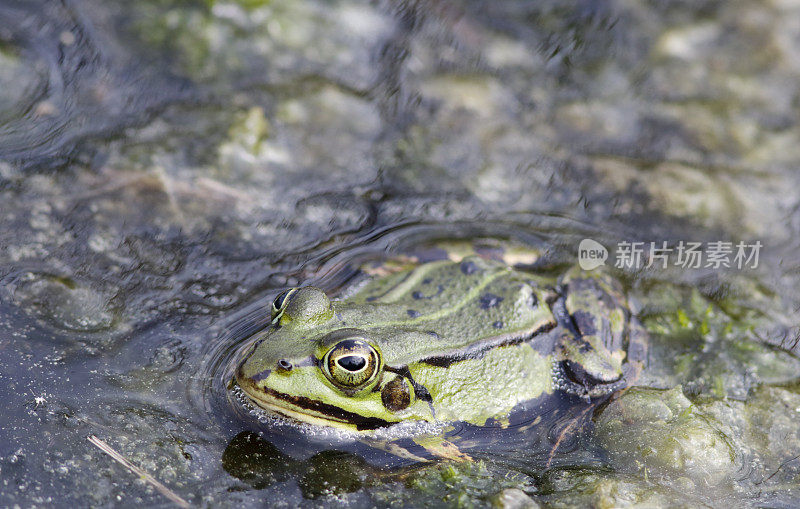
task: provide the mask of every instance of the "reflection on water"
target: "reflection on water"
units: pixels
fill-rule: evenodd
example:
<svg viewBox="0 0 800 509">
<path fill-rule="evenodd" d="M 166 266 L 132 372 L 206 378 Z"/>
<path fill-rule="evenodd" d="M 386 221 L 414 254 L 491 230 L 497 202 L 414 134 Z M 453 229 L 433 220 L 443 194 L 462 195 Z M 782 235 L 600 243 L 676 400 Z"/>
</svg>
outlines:
<svg viewBox="0 0 800 509">
<path fill-rule="evenodd" d="M 241 480 L 256 489 L 262 489 L 279 482 L 284 482 L 293 477 L 298 477 L 297 482 L 304 497 L 314 499 L 322 496 L 356 492 L 367 484 L 378 484 L 381 478 L 390 479 L 393 474 L 390 471 L 371 466 L 358 456 L 339 451 L 328 450 L 320 452 L 304 461 L 298 461 L 284 455 L 257 434 L 249 431 L 243 431 L 231 439 L 222 458 L 223 468 L 231 475 Z"/>
<path fill-rule="evenodd" d="M 195 505 L 260 505 L 266 500 L 369 505 L 448 503 L 489 504 L 501 490 L 516 489 L 544 504 L 619 505 L 614 492 L 648 504 L 797 505 L 800 438 L 796 422 L 800 360 L 785 348 L 797 338 L 799 214 L 797 163 L 800 159 L 798 9 L 792 2 L 631 2 L 421 1 L 187 1 L 7 0 L 0 5 L 0 396 L 9 409 L 0 420 L 1 505 L 153 505 L 166 501 L 87 443 L 84 437 L 95 434 Z M 547 265 L 573 265 L 578 243 L 588 237 L 610 247 L 621 241 L 761 241 L 764 246 L 757 270 L 651 269 L 620 274 L 654 340 L 642 384 L 669 391 L 626 394 L 594 418 L 600 443 L 578 432 L 559 461 L 544 469 L 540 453 L 553 438 L 537 430 L 504 438 L 476 464 L 378 471 L 359 453 L 314 451 L 296 458 L 279 449 L 286 430 L 267 431 L 228 400 L 226 385 L 242 340 L 264 325 L 264 309 L 281 289 L 307 282 L 335 292 L 350 282 L 359 266 L 441 238 L 479 238 L 535 246 Z M 715 471 L 713 489 L 676 472 L 678 459 Z M 464 444 L 483 442 L 485 430 L 462 429 Z M 679 439 L 656 442 L 663 454 L 648 453 L 644 445 L 655 435 Z M 630 433 L 621 440 L 616 416 L 627 413 Z M 724 459 L 728 447 L 735 458 L 753 458 L 748 469 Z"/>
</svg>

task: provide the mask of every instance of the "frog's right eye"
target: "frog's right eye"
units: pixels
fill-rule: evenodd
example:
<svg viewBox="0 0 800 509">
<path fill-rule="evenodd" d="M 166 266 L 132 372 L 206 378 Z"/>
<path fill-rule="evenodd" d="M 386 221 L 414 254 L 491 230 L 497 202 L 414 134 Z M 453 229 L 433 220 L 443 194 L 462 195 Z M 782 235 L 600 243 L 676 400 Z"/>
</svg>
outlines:
<svg viewBox="0 0 800 509">
<path fill-rule="evenodd" d="M 292 296 L 297 290 L 297 288 L 291 288 L 279 294 L 275 299 L 272 304 L 271 317 L 273 323 L 278 320 L 285 310 Z"/>
<path fill-rule="evenodd" d="M 323 371 L 334 384 L 347 391 L 353 391 L 363 388 L 371 382 L 375 380 L 380 373 L 381 367 L 381 357 L 377 348 L 364 339 L 355 337 L 342 340 L 327 353 L 322 360 Z"/>
</svg>

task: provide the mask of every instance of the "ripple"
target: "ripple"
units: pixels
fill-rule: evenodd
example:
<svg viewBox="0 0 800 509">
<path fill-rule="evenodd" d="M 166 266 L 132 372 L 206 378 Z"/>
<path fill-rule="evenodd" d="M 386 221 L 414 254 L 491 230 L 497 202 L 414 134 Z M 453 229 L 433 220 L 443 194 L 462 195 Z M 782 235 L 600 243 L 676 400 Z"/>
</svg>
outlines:
<svg viewBox="0 0 800 509">
<path fill-rule="evenodd" d="M 241 357 L 244 351 L 249 345 L 248 339 L 268 325 L 270 320 L 268 309 L 260 301 L 249 305 L 232 314 L 219 323 L 209 332 L 200 352 L 200 362 L 187 386 L 187 397 L 198 415 L 202 416 L 209 423 L 231 423 L 247 414 L 228 387 L 233 377 L 235 368 L 235 360 Z"/>
<path fill-rule="evenodd" d="M 110 44 L 98 34 L 88 15 L 75 2 L 52 2 L 31 0 L 4 2 L 0 7 L 0 42 L 10 42 L 15 51 L 2 53 L 2 57 L 20 71 L 14 81 L 0 77 L 0 84 L 10 84 L 3 92 L 18 100 L 0 102 L 0 158 L 28 165 L 57 163 L 74 151 L 76 143 L 90 136 L 106 137 L 146 118 L 157 108 L 182 96 L 178 83 L 165 78 L 163 73 L 148 71 L 133 64 L 117 45 Z M 151 93 L 140 93 L 147 88 Z"/>
</svg>

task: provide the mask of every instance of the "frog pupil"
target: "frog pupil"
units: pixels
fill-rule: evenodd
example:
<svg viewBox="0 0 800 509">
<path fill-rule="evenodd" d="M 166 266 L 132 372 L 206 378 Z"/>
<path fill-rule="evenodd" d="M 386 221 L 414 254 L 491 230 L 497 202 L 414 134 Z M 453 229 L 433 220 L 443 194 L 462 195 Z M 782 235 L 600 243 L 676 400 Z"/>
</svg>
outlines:
<svg viewBox="0 0 800 509">
<path fill-rule="evenodd" d="M 367 365 L 367 360 L 363 356 L 353 355 L 349 355 L 340 358 L 336 361 L 339 366 L 344 369 L 351 372 L 357 372 L 363 369 Z"/>
</svg>

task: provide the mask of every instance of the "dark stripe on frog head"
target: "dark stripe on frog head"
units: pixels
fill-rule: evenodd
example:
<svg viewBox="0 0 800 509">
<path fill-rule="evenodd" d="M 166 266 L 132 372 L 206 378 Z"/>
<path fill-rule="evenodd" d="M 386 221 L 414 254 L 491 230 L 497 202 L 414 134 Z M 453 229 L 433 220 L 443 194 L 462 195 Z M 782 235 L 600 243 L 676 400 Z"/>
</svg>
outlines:
<svg viewBox="0 0 800 509">
<path fill-rule="evenodd" d="M 421 362 L 438 367 L 448 367 L 455 363 L 465 360 L 472 359 L 480 359 L 489 351 L 495 348 L 519 344 L 525 342 L 529 342 L 538 336 L 546 333 L 552 330 L 557 326 L 557 322 L 550 322 L 544 324 L 532 332 L 527 334 L 510 335 L 498 338 L 498 341 L 473 345 L 461 351 L 446 355 L 433 356 L 421 360 Z"/>
<path fill-rule="evenodd" d="M 349 423 L 355 426 L 358 431 L 371 430 L 388 426 L 394 423 L 375 417 L 365 417 L 355 413 L 347 411 L 332 405 L 301 396 L 290 396 L 268 388 L 263 388 L 265 393 L 277 399 L 288 402 L 296 407 L 317 412 L 323 415 L 327 415 L 338 420 Z"/>
</svg>

